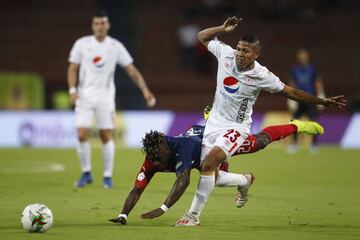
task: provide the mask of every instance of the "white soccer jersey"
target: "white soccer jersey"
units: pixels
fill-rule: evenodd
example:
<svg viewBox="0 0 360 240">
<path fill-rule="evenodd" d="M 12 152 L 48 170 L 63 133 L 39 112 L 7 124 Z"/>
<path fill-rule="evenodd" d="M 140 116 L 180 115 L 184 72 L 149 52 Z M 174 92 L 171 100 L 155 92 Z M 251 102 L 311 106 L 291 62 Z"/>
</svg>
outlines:
<svg viewBox="0 0 360 240">
<path fill-rule="evenodd" d="M 70 53 L 69 62 L 73 63 L 80 64 L 78 89 L 79 97 L 82 101 L 86 101 L 94 103 L 97 102 L 105 102 L 114 101 L 115 95 L 115 91 L 114 76 L 117 63 L 118 64 L 123 67 L 132 63 L 133 59 L 120 41 L 108 36 L 101 43 L 93 36 L 85 36 L 76 41 Z"/>
<path fill-rule="evenodd" d="M 234 49 L 216 39 L 209 42 L 208 46 L 208 50 L 215 55 L 218 61 L 217 84 L 213 107 L 209 118 L 206 125 L 205 133 L 213 130 L 217 128 L 232 127 L 241 128 L 244 133 L 249 133 L 252 121 L 251 117 L 253 110 L 253 106 L 257 98 L 260 91 L 263 90 L 273 93 L 281 91 L 284 87 L 284 85 L 277 76 L 276 76 L 266 68 L 255 61 L 255 65 L 253 69 L 243 72 L 239 72 L 236 65 L 235 49 Z"/>
</svg>

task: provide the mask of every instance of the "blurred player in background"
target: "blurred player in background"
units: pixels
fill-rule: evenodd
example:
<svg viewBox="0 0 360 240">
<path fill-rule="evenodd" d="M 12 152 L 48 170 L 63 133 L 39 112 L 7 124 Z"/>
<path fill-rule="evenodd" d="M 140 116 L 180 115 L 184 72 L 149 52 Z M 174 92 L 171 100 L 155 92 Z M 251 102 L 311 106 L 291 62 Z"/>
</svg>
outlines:
<svg viewBox="0 0 360 240">
<path fill-rule="evenodd" d="M 91 149 L 88 141 L 90 129 L 92 128 L 94 115 L 96 119 L 96 125 L 100 132 L 100 137 L 103 144 L 103 157 L 104 163 L 103 184 L 105 188 L 111 188 L 115 153 L 115 149 L 112 137 L 112 129 L 114 128 L 115 114 L 115 90 L 114 77 L 116 65 L 120 65 L 134 82 L 142 92 L 144 98 L 148 106 L 151 107 L 155 105 L 155 98 L 149 89 L 142 75 L 133 63 L 133 59 L 128 52 L 122 43 L 107 35 L 111 25 L 105 12 L 100 12 L 92 18 L 92 29 L 93 35 L 89 36 L 85 36 L 77 40 L 70 52 L 68 72 L 68 83 L 71 102 L 75 105 L 75 114 L 77 131 L 79 143 L 77 147 L 78 155 L 80 159 L 82 174 L 79 180 L 75 183 L 76 187 L 82 187 L 92 182 L 91 169 Z"/>
<path fill-rule="evenodd" d="M 310 94 L 315 95 L 321 98 L 325 98 L 325 93 L 322 79 L 320 73 L 316 69 L 314 65 L 310 63 L 310 55 L 306 49 L 299 49 L 296 54 L 297 63 L 292 69 L 290 73 L 290 79 L 289 86 L 297 88 L 302 90 Z M 310 120 L 314 120 L 316 118 L 318 111 L 316 110 L 322 110 L 321 106 L 316 106 L 311 104 L 305 103 L 298 103 L 288 99 L 288 105 L 293 115 L 293 118 L 297 119 L 303 116 L 303 115 L 307 116 Z M 295 153 L 297 150 L 297 143 L 298 137 L 295 133 L 293 136 L 293 144 L 290 144 L 288 148 L 289 153 Z M 317 137 L 313 135 L 310 150 L 313 154 L 316 152 L 317 141 Z"/>
<path fill-rule="evenodd" d="M 205 127 L 201 157 L 201 174 L 196 192 L 193 201 L 189 210 L 174 226 L 195 226 L 199 224 L 199 219 L 200 213 L 208 199 L 215 185 L 215 171 L 220 164 L 230 158 L 236 151 L 238 147 L 242 145 L 250 133 L 252 109 L 260 91 L 264 90 L 273 93 L 280 93 L 286 97 L 297 101 L 328 106 L 333 105 L 340 107 L 345 105 L 345 101 L 343 96 L 339 96 L 330 98 L 319 98 L 303 91 L 286 85 L 276 76 L 265 67 L 259 64 L 256 60 L 260 55 L 261 49 L 261 44 L 259 39 L 253 35 L 246 35 L 241 38 L 237 45 L 236 49 L 218 40 L 216 36 L 234 31 L 240 20 L 235 17 L 230 17 L 221 25 L 205 29 L 198 33 L 198 40 L 218 59 L 217 84 L 214 103 L 210 116 Z M 245 193 L 239 196 L 241 201 L 245 201 L 247 197 L 247 192 L 250 185 L 250 179 L 248 179 L 248 183 L 240 188 L 239 192 Z"/>
<path fill-rule="evenodd" d="M 156 172 L 175 172 L 177 178 L 167 198 L 162 206 L 140 216 L 144 219 L 150 219 L 161 216 L 163 214 L 178 201 L 187 188 L 190 182 L 190 171 L 195 168 L 200 170 L 200 159 L 204 126 L 194 125 L 187 132 L 176 137 L 166 136 L 160 132 L 154 131 L 146 134 L 142 141 L 145 154 L 145 160 L 138 174 L 133 187 L 124 203 L 123 208 L 118 217 L 108 220 L 115 223 L 126 224 L 127 220 L 129 214 L 135 206 L 144 190 Z M 306 122 L 298 120 L 294 120 L 289 124 L 272 126 L 264 128 L 261 132 L 249 136 L 244 142 L 236 151 L 234 155 L 253 153 L 263 149 L 273 141 L 277 141 L 288 136 L 296 133 L 315 134 L 321 134 L 325 131 L 317 122 Z M 238 191 L 236 198 L 236 206 L 240 207 L 244 205 L 247 199 L 246 192 L 241 192 L 242 187 L 252 183 L 255 177 L 250 173 L 243 174 L 229 173 L 227 162 L 223 162 L 217 172 L 217 177 L 215 185 L 219 187 L 237 187 Z M 244 195 L 240 199 L 240 194 Z"/>
</svg>

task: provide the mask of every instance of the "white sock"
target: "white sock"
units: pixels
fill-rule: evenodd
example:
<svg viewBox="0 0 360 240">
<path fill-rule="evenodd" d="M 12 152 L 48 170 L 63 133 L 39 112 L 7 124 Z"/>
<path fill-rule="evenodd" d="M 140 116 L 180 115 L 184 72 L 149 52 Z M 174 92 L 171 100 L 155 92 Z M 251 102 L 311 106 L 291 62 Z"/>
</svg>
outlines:
<svg viewBox="0 0 360 240">
<path fill-rule="evenodd" d="M 88 141 L 84 141 L 86 142 L 78 142 L 77 149 L 78 156 L 80 160 L 81 168 L 83 172 L 90 172 L 91 170 L 91 149 L 90 145 Z"/>
<path fill-rule="evenodd" d="M 115 149 L 114 143 L 112 139 L 105 144 L 103 144 L 103 152 L 104 170 L 104 177 L 112 177 L 114 165 Z"/>
<path fill-rule="evenodd" d="M 217 178 L 216 186 L 221 187 L 244 186 L 247 184 L 248 180 L 243 174 L 239 174 L 231 173 L 223 171 L 220 170 L 219 173 L 218 180 Z"/>
<path fill-rule="evenodd" d="M 199 181 L 198 186 L 193 199 L 191 207 L 189 211 L 190 212 L 197 216 L 199 216 L 201 211 L 204 207 L 211 193 L 214 188 L 215 181 L 215 177 L 214 175 L 210 176 L 205 175 L 201 175 Z"/>
</svg>

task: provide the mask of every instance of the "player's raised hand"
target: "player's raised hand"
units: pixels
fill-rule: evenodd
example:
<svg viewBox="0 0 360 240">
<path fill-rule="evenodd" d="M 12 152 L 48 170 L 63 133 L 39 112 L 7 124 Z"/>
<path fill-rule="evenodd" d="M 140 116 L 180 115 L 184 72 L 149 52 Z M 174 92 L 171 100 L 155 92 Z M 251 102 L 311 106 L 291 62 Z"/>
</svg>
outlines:
<svg viewBox="0 0 360 240">
<path fill-rule="evenodd" d="M 238 23 L 243 19 L 239 18 L 238 18 L 234 16 L 232 17 L 227 18 L 227 20 L 222 24 L 224 25 L 222 25 L 225 32 L 231 32 L 237 27 Z"/>
<path fill-rule="evenodd" d="M 158 209 L 155 209 L 149 212 L 142 214 L 141 217 L 143 219 L 152 219 L 160 216 L 164 214 L 165 212 L 160 208 L 156 208 Z"/>
<path fill-rule="evenodd" d="M 334 106 L 338 108 L 341 108 L 346 106 L 346 104 L 347 100 L 346 100 L 344 95 L 339 95 L 339 96 L 324 98 L 324 104 L 322 105 L 327 106 Z"/>
</svg>

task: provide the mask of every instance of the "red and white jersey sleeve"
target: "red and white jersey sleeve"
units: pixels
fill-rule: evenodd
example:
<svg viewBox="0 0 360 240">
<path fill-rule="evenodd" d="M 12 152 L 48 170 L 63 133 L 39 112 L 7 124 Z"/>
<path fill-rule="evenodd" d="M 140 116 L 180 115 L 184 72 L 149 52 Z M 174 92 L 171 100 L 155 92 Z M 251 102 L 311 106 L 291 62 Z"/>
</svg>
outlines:
<svg viewBox="0 0 360 240">
<path fill-rule="evenodd" d="M 138 188 L 145 189 L 149 182 L 156 172 L 156 170 L 152 163 L 146 158 L 138 174 L 135 182 L 135 186 Z"/>
<path fill-rule="evenodd" d="M 262 67 L 259 74 L 259 78 L 261 78 L 261 82 L 260 80 L 258 84 L 262 91 L 263 90 L 272 93 L 276 93 L 282 91 L 284 87 L 284 83 L 280 81 L 280 79 L 265 67 Z"/>
<path fill-rule="evenodd" d="M 210 41 L 208 44 L 208 49 L 216 58 L 220 58 L 221 56 L 224 52 L 228 52 L 233 50 L 230 46 L 220 41 L 216 38 L 215 39 Z"/>
<path fill-rule="evenodd" d="M 80 39 L 76 41 L 72 48 L 70 52 L 69 61 L 69 62 L 77 64 L 80 64 L 81 62 L 82 57 L 81 48 L 81 43 Z"/>
</svg>

